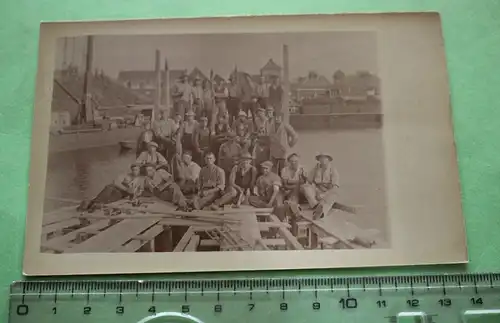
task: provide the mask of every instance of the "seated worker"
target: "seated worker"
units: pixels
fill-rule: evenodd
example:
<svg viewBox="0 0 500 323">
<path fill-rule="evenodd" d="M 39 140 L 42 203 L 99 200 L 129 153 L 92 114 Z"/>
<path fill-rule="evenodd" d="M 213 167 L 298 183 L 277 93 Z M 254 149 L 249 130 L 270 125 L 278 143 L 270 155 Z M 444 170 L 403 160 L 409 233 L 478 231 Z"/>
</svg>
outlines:
<svg viewBox="0 0 500 323">
<path fill-rule="evenodd" d="M 273 165 L 271 161 L 265 161 L 260 165 L 262 170 L 262 175 L 257 179 L 254 192 L 257 195 L 248 197 L 249 204 L 257 208 L 274 208 L 282 205 L 282 195 L 280 194 L 280 190 L 282 186 L 282 182 L 280 177 L 276 174 L 272 172 Z"/>
<path fill-rule="evenodd" d="M 236 142 L 240 145 L 242 152 L 249 152 L 251 148 L 252 144 L 252 139 L 250 135 L 250 133 L 248 133 L 248 129 L 245 125 L 241 124 L 238 124 L 236 128 Z"/>
<path fill-rule="evenodd" d="M 182 210 L 187 211 L 187 205 L 186 200 L 178 184 L 175 183 L 172 175 L 163 169 L 157 169 L 154 164 L 146 164 L 146 176 L 144 180 L 144 191 L 155 196 L 164 201 L 172 203 L 178 207 L 178 210 Z"/>
<path fill-rule="evenodd" d="M 201 169 L 199 165 L 192 160 L 192 153 L 189 151 L 182 151 L 182 157 L 179 153 L 175 156 L 173 165 L 177 175 L 176 181 L 185 195 L 195 194 L 197 190 L 198 184 L 198 180 Z"/>
<path fill-rule="evenodd" d="M 301 164 L 300 165 L 299 155 L 295 153 L 291 153 L 287 158 L 287 165 L 283 168 L 281 172 L 281 176 L 283 183 L 282 191 L 285 199 L 287 201 L 293 202 L 298 204 L 300 199 L 301 191 L 302 186 L 307 182 L 307 174 L 305 170 Z"/>
<path fill-rule="evenodd" d="M 77 209 L 78 211 L 93 210 L 100 205 L 115 202 L 125 198 L 129 198 L 133 199 L 141 195 L 143 190 L 143 179 L 140 175 L 140 164 L 135 163 L 130 166 L 130 171 L 124 174 L 120 174 L 112 183 L 107 185 L 95 198 L 90 201 L 82 201 L 82 202 Z"/>
<path fill-rule="evenodd" d="M 256 168 L 252 166 L 253 157 L 247 152 L 243 152 L 239 159 L 239 163 L 233 167 L 229 176 L 229 182 L 226 187 L 226 191 L 224 195 L 213 203 L 215 209 L 227 204 L 234 204 L 235 207 L 239 207 L 252 193 L 255 185 L 257 174 Z"/>
<path fill-rule="evenodd" d="M 215 164 L 216 157 L 212 152 L 208 152 L 205 156 L 205 166 L 200 171 L 198 182 L 198 194 L 193 199 L 193 207 L 198 210 L 202 209 L 221 197 L 225 188 L 225 177 L 224 170 L 216 165 Z"/>
<path fill-rule="evenodd" d="M 170 166 L 164 156 L 160 154 L 157 150 L 159 146 L 156 142 L 149 142 L 147 146 L 147 151 L 142 152 L 135 162 L 144 166 L 147 164 L 151 164 L 157 167 L 162 168 L 168 171 L 170 170 Z"/>
<path fill-rule="evenodd" d="M 314 217 L 322 217 L 328 213 L 337 199 L 339 186 L 339 176 L 337 171 L 332 164 L 333 159 L 331 155 L 324 153 L 320 153 L 315 157 L 318 162 L 308 175 L 307 182 L 302 187 L 302 191 L 310 207 L 314 209 Z"/>
</svg>

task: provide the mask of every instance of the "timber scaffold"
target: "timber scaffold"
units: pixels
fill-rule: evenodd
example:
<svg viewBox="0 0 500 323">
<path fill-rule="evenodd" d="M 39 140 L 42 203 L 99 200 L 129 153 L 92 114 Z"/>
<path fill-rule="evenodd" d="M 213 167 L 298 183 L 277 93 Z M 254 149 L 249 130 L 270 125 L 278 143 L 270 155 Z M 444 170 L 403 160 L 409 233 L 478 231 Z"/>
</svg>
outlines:
<svg viewBox="0 0 500 323">
<path fill-rule="evenodd" d="M 141 205 L 132 205 L 131 201 L 123 200 L 108 204 L 93 212 L 78 212 L 75 205 L 64 207 L 45 214 L 42 229 L 41 251 L 47 253 L 90 253 L 109 252 L 120 253 L 143 252 L 185 252 L 208 251 L 255 251 L 278 250 L 331 249 L 356 249 L 370 248 L 377 243 L 358 236 L 344 234 L 340 228 L 336 230 L 326 227 L 322 221 L 314 220 L 311 213 L 295 208 L 296 215 L 283 222 L 274 214 L 272 208 L 255 208 L 248 206 L 237 208 L 228 207 L 217 211 L 200 211 L 186 212 L 176 211 L 174 205 L 154 199 L 141 200 Z"/>
</svg>

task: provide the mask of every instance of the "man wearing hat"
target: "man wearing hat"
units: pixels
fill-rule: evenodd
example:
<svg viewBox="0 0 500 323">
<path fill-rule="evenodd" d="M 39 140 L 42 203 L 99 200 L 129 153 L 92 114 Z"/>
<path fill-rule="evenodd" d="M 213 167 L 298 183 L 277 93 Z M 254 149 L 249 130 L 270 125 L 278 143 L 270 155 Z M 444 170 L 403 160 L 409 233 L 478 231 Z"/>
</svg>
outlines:
<svg viewBox="0 0 500 323">
<path fill-rule="evenodd" d="M 267 121 L 268 119 L 266 115 L 266 110 L 262 107 L 258 107 L 254 121 L 257 132 L 262 135 L 267 135 Z"/>
<path fill-rule="evenodd" d="M 299 155 L 296 153 L 291 153 L 287 158 L 287 165 L 282 169 L 281 173 L 281 177 L 283 182 L 283 186 L 282 190 L 284 195 L 284 199 L 295 203 L 299 203 L 299 199 L 301 190 L 303 185 L 307 182 L 307 173 L 303 166 L 300 163 Z"/>
<path fill-rule="evenodd" d="M 245 126 L 245 130 L 248 134 L 253 132 L 253 125 L 251 120 L 247 118 L 247 114 L 245 111 L 241 110 L 238 113 L 238 119 L 236 119 L 233 123 L 232 128 L 235 133 L 237 128 L 241 125 Z"/>
<path fill-rule="evenodd" d="M 186 210 L 187 204 L 185 197 L 182 192 L 178 184 L 175 182 L 173 177 L 170 173 L 163 169 L 157 169 L 154 164 L 146 164 L 146 175 L 144 181 L 144 190 L 160 199 L 178 206 L 180 210 Z"/>
<path fill-rule="evenodd" d="M 315 209 L 315 216 L 320 216 L 325 215 L 332 207 L 336 200 L 339 186 L 339 176 L 337 171 L 332 164 L 333 157 L 326 153 L 318 153 L 316 157 L 317 163 L 312 170 L 308 173 L 307 183 L 302 186 L 302 191 L 311 208 Z"/>
<path fill-rule="evenodd" d="M 192 152 L 188 150 L 184 150 L 182 154 L 176 154 L 173 165 L 174 165 L 174 172 L 176 181 L 181 189 L 184 195 L 193 194 L 197 191 L 198 180 L 201 168 L 196 162 L 192 161 Z"/>
<path fill-rule="evenodd" d="M 285 165 L 285 160 L 288 154 L 291 147 L 294 147 L 298 140 L 298 135 L 295 131 L 292 126 L 287 123 L 283 120 L 283 113 L 277 113 L 275 117 L 273 128 L 273 132 L 270 133 L 270 153 L 271 159 L 275 165 L 277 174 L 278 172 L 279 174 Z"/>
<path fill-rule="evenodd" d="M 215 86 L 214 93 L 215 106 L 213 110 L 213 117 L 210 123 L 210 127 L 212 131 L 212 133 L 215 132 L 215 126 L 218 120 L 218 117 L 228 112 L 226 104 L 229 94 L 228 88 L 227 88 L 222 80 Z"/>
<path fill-rule="evenodd" d="M 199 210 L 209 205 L 221 197 L 225 189 L 226 184 L 224 170 L 216 165 L 215 164 L 216 157 L 211 151 L 205 154 L 205 161 L 206 165 L 200 171 L 198 183 L 198 194 L 193 199 L 193 208 Z"/>
<path fill-rule="evenodd" d="M 195 130 L 194 135 L 194 139 L 195 159 L 197 163 L 202 164 L 203 162 L 203 157 L 206 152 L 210 150 L 211 142 L 211 132 L 208 126 L 208 119 L 206 116 L 202 116 L 199 123 L 197 128 Z"/>
<path fill-rule="evenodd" d="M 193 109 L 197 117 L 201 116 L 201 114 L 204 109 L 204 102 L 203 98 L 204 94 L 204 90 L 202 84 L 202 79 L 198 76 L 194 79 L 193 94 Z"/>
<path fill-rule="evenodd" d="M 249 204 L 257 208 L 274 208 L 282 205 L 282 197 L 280 191 L 282 184 L 281 178 L 276 174 L 272 172 L 273 163 L 270 161 L 266 161 L 261 164 L 262 174 L 256 181 L 255 190 L 256 196 L 251 196 L 248 198 Z"/>
<path fill-rule="evenodd" d="M 175 120 L 171 118 L 168 118 L 168 110 L 161 110 L 159 114 L 159 118 L 154 121 L 153 125 L 153 129 L 155 136 L 156 140 L 159 144 L 159 151 L 163 156 L 169 160 L 171 159 L 175 152 L 176 137 L 177 131 L 179 127 Z"/>
<path fill-rule="evenodd" d="M 137 159 L 136 163 L 143 165 L 150 164 L 154 165 L 159 168 L 164 168 L 169 171 L 169 165 L 165 157 L 160 154 L 157 150 L 159 146 L 156 142 L 151 141 L 147 145 L 147 151 L 142 152 Z"/>
<path fill-rule="evenodd" d="M 268 104 L 274 107 L 275 111 L 277 112 L 281 112 L 282 108 L 283 89 L 280 84 L 279 79 L 278 77 L 273 77 L 271 86 L 269 88 Z"/>
<path fill-rule="evenodd" d="M 248 198 L 251 194 L 253 192 L 257 176 L 257 169 L 251 164 L 253 160 L 251 154 L 247 152 L 243 152 L 239 158 L 238 165 L 235 165 L 230 172 L 228 185 L 227 185 L 225 194 L 219 199 L 214 202 L 214 208 L 218 208 L 226 204 L 234 203 L 237 208 L 241 205 L 245 198 Z"/>
<path fill-rule="evenodd" d="M 126 198 L 131 198 L 131 199 L 139 197 L 143 191 L 143 179 L 140 175 L 141 164 L 133 163 L 130 167 L 129 172 L 119 175 L 113 182 L 105 187 L 95 198 L 90 201 L 82 201 L 77 210 L 79 211 L 92 210 L 102 204 L 106 204 L 118 201 L 118 200 Z"/>
<path fill-rule="evenodd" d="M 174 98 L 176 109 L 176 113 L 184 117 L 186 111 L 191 108 L 191 104 L 193 97 L 193 88 L 188 82 L 188 78 L 187 74 L 183 73 L 180 77 L 179 81 L 174 87 L 172 93 L 172 97 Z"/>
<path fill-rule="evenodd" d="M 236 133 L 230 132 L 227 137 L 228 140 L 221 145 L 219 149 L 218 156 L 218 164 L 224 171 L 226 175 L 226 183 L 229 179 L 229 175 L 233 167 L 237 163 L 238 159 L 241 154 L 242 150 L 241 146 L 238 143 Z"/>
</svg>

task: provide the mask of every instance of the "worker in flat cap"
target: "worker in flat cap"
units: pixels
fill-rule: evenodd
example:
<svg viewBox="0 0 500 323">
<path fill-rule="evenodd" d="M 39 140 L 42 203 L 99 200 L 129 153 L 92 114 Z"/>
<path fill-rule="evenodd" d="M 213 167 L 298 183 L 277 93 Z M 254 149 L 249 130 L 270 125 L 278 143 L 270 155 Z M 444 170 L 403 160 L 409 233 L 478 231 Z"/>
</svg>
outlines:
<svg viewBox="0 0 500 323">
<path fill-rule="evenodd" d="M 207 152 L 205 155 L 205 164 L 200 171 L 198 183 L 198 193 L 192 200 L 194 209 L 200 210 L 208 206 L 217 210 L 217 207 L 210 205 L 215 201 L 221 197 L 224 193 L 226 184 L 224 170 L 215 164 L 216 160 L 215 154 L 212 152 Z"/>
<path fill-rule="evenodd" d="M 125 198 L 135 199 L 141 195 L 144 189 L 144 182 L 140 172 L 142 164 L 138 163 L 131 164 L 128 172 L 118 175 L 113 182 L 105 186 L 103 190 L 93 199 L 89 201 L 87 200 L 82 201 L 77 210 L 80 211 L 92 211 L 104 204 L 115 202 Z"/>
<path fill-rule="evenodd" d="M 262 107 L 259 106 L 257 109 L 255 118 L 254 119 L 255 126 L 257 133 L 261 134 L 262 135 L 266 135 L 268 134 L 267 129 L 268 131 L 267 127 L 268 119 L 266 115 L 266 110 Z"/>
<path fill-rule="evenodd" d="M 272 132 L 269 134 L 270 138 L 270 153 L 271 159 L 275 166 L 275 170 L 277 173 L 281 173 L 281 171 L 285 165 L 286 158 L 289 153 L 290 149 L 296 145 L 299 138 L 297 133 L 290 124 L 288 124 L 283 118 L 284 116 L 282 112 L 276 114 L 274 121 Z"/>
<path fill-rule="evenodd" d="M 284 196 L 284 200 L 296 203 L 299 203 L 300 198 L 303 197 L 301 192 L 302 192 L 303 185 L 307 183 L 307 172 L 300 162 L 300 156 L 296 153 L 292 153 L 287 156 L 287 161 L 286 166 L 282 170 L 280 174 L 283 182 L 283 186 L 282 191 Z"/>
<path fill-rule="evenodd" d="M 229 78 L 230 82 L 228 89 L 227 108 L 230 118 L 230 124 L 232 125 L 233 121 L 237 119 L 239 111 L 242 109 L 242 102 L 243 92 L 242 85 L 238 84 L 237 77 L 234 72 Z"/>
<path fill-rule="evenodd" d="M 282 185 L 282 180 L 277 174 L 272 171 L 273 165 L 272 161 L 265 161 L 260 164 L 261 170 L 261 174 L 256 181 L 254 193 L 255 193 L 255 196 L 251 196 L 248 198 L 249 204 L 257 208 L 275 208 L 283 204 L 282 196 L 280 192 Z"/>
<path fill-rule="evenodd" d="M 176 83 L 172 91 L 172 96 L 174 100 L 175 104 L 175 112 L 180 115 L 184 116 L 186 112 L 191 106 L 194 94 L 193 87 L 189 84 L 188 79 L 188 75 L 184 72 L 179 78 L 179 82 Z"/>
<path fill-rule="evenodd" d="M 230 173 L 229 178 L 224 195 L 213 203 L 215 209 L 224 206 L 222 205 L 231 204 L 237 208 L 248 199 L 248 198 L 253 192 L 257 176 L 257 169 L 252 164 L 253 158 L 251 154 L 247 152 L 243 152 L 238 160 L 238 164 L 233 167 Z"/>
<path fill-rule="evenodd" d="M 172 203 L 178 207 L 178 210 L 187 211 L 187 201 L 179 185 L 174 180 L 174 176 L 164 169 L 159 169 L 153 164 L 146 164 L 146 175 L 144 179 L 144 191 L 164 201 Z"/>
<path fill-rule="evenodd" d="M 197 162 L 193 161 L 193 154 L 190 150 L 185 150 L 180 153 L 176 154 L 173 161 L 174 177 L 182 192 L 186 195 L 191 195 L 197 193 L 197 188 L 199 175 L 201 168 Z"/>
</svg>

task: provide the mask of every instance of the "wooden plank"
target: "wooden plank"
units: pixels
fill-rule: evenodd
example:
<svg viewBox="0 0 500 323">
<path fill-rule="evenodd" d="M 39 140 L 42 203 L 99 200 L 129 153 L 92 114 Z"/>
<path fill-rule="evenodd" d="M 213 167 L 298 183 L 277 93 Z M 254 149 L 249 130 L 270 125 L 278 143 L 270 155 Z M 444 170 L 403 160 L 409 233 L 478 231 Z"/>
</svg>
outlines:
<svg viewBox="0 0 500 323">
<path fill-rule="evenodd" d="M 324 236 L 324 235 L 332 237 L 336 239 L 345 244 L 348 249 L 355 249 L 355 246 L 349 242 L 348 238 L 346 238 L 342 232 L 338 232 L 334 229 L 328 228 L 323 224 L 319 221 L 312 219 L 312 216 L 309 216 L 303 213 L 302 216 L 303 219 L 311 224 L 311 230 L 314 235 Z"/>
<path fill-rule="evenodd" d="M 249 244 L 252 249 L 256 246 L 256 241 L 262 238 L 261 235 L 259 226 L 257 220 L 256 213 L 250 213 L 248 214 L 240 214 L 238 215 L 241 221 L 239 228 L 240 237 Z"/>
<path fill-rule="evenodd" d="M 167 213 L 152 212 L 136 209 L 136 214 L 132 214 L 118 215 L 111 216 L 114 219 L 128 220 L 129 219 L 151 219 L 164 220 L 172 218 L 173 219 L 183 219 L 211 223 L 239 222 L 236 219 L 224 216 L 216 215 L 205 215 L 202 213 L 195 213 L 183 212 L 183 216 L 179 215 Z M 91 214 L 84 214 L 79 216 L 82 218 L 91 219 L 97 219 L 110 218 L 110 216 L 103 215 Z"/>
<path fill-rule="evenodd" d="M 185 233 L 178 243 L 177 244 L 174 249 L 173 252 L 181 252 L 185 249 L 191 238 L 195 233 L 193 229 L 190 227 Z"/>
<path fill-rule="evenodd" d="M 274 228 L 284 227 L 285 228 L 289 228 L 291 227 L 290 224 L 282 222 L 281 223 L 269 222 L 258 222 L 258 226 L 260 231 L 269 231 L 269 229 Z"/>
<path fill-rule="evenodd" d="M 211 239 L 204 239 L 200 241 L 200 247 L 215 247 L 220 246 L 220 244 L 217 240 Z"/>
<path fill-rule="evenodd" d="M 184 248 L 184 252 L 193 252 L 197 251 L 198 246 L 200 241 L 200 236 L 198 235 L 193 235 L 190 240 L 185 249 Z"/>
<path fill-rule="evenodd" d="M 295 236 L 291 235 L 293 234 L 285 228 L 279 226 L 278 231 L 281 237 L 286 241 L 288 246 L 296 250 L 304 250 L 303 246 L 299 243 Z M 281 222 L 276 215 L 272 214 L 270 217 L 271 220 L 276 223 L 280 223 Z"/>
<path fill-rule="evenodd" d="M 137 240 L 133 240 L 131 241 L 125 245 L 120 247 L 113 251 L 113 252 L 120 253 L 133 253 L 140 249 L 143 246 L 148 243 L 149 243 L 149 241 Z"/>
<path fill-rule="evenodd" d="M 206 226 L 207 228 L 214 227 L 214 225 L 218 225 L 213 223 L 207 222 L 188 219 L 172 218 L 168 218 L 170 219 L 164 219 L 160 220 L 159 224 L 163 225 L 172 226 L 194 226 L 201 227 Z"/>
<path fill-rule="evenodd" d="M 154 225 L 159 221 L 155 220 L 145 219 L 143 220 L 124 220 L 112 226 L 106 230 L 69 249 L 68 252 L 83 252 L 87 253 L 92 252 L 109 252 L 118 248 L 124 244 L 133 237 L 136 236 Z"/>
<path fill-rule="evenodd" d="M 285 247 L 287 244 L 285 240 L 283 239 L 262 239 L 262 242 L 267 246 L 280 246 Z"/>
<path fill-rule="evenodd" d="M 164 230 L 163 226 L 159 225 L 156 225 L 150 228 L 146 231 L 132 238 L 133 240 L 137 240 L 150 241 L 154 239 L 160 234 L 164 231 Z"/>
<path fill-rule="evenodd" d="M 56 222 L 48 225 L 44 225 L 42 228 L 42 235 L 44 235 L 62 230 L 63 229 L 78 225 L 80 224 L 80 219 L 71 218 L 60 222 Z"/>
<path fill-rule="evenodd" d="M 75 210 L 77 206 L 67 206 L 69 207 L 64 207 L 45 213 L 44 213 L 42 221 L 43 225 L 53 224 L 54 223 L 66 220 L 68 219 L 79 215 L 79 212 Z"/>
<path fill-rule="evenodd" d="M 86 227 L 81 228 L 71 232 L 65 235 L 51 239 L 43 244 L 42 246 L 48 249 L 60 251 L 65 251 L 68 246 L 70 245 L 70 241 L 76 239 L 79 235 L 83 233 L 87 233 L 88 231 L 97 230 L 103 229 L 109 225 L 109 220 L 102 220 L 104 221 L 99 221 L 92 224 Z"/>
</svg>

